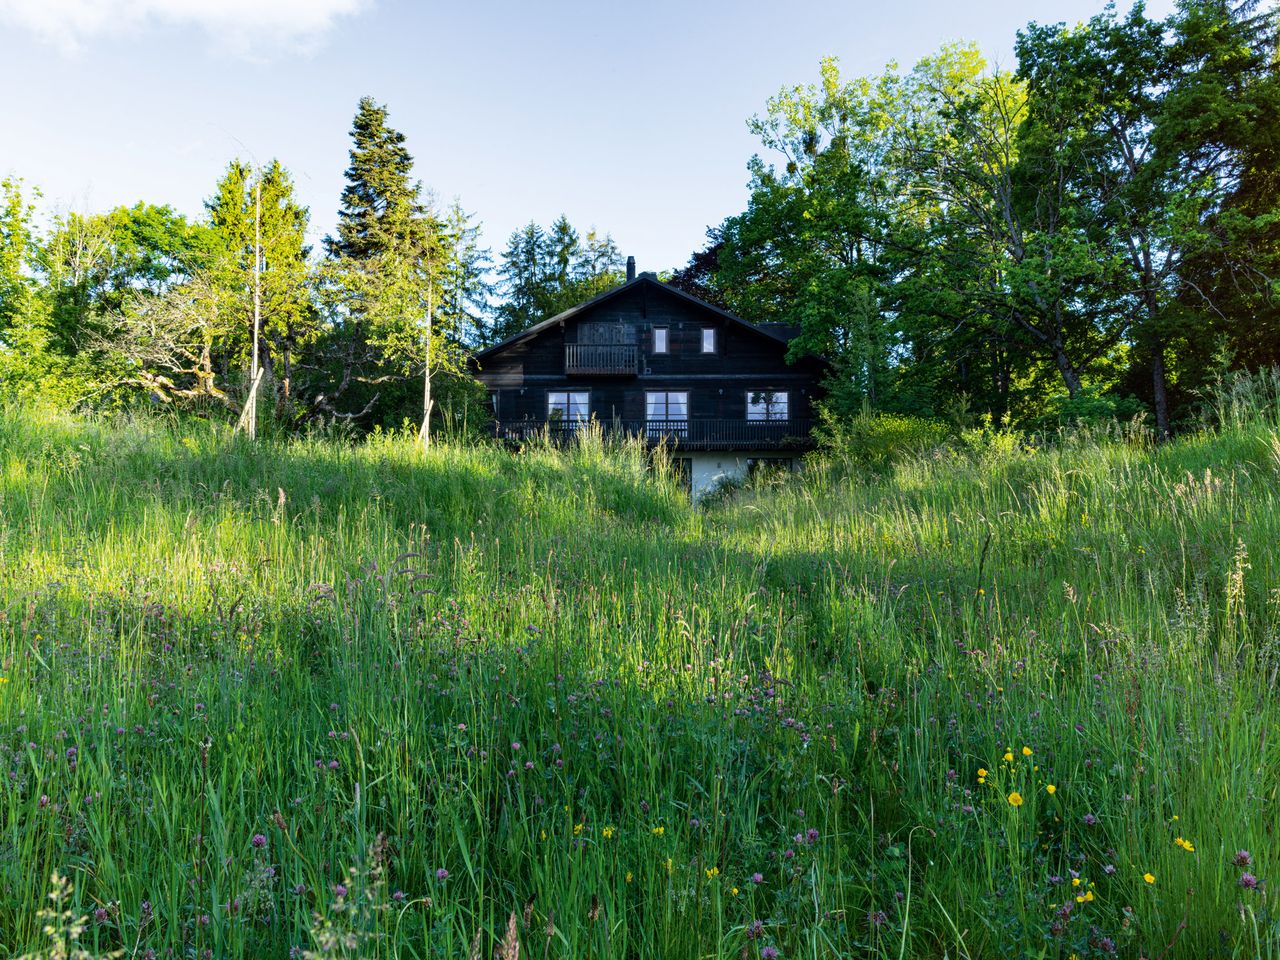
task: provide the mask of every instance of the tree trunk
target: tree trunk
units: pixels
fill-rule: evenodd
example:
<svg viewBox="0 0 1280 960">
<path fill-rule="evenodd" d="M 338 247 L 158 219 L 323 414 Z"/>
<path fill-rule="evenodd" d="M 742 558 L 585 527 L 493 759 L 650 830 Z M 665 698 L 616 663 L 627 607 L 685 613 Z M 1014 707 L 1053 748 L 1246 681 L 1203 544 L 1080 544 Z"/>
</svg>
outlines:
<svg viewBox="0 0 1280 960">
<path fill-rule="evenodd" d="M 1050 345 L 1053 358 L 1060 372 L 1071 399 L 1075 399 L 1081 390 L 1082 386 L 1079 374 L 1071 362 L 1061 341 L 1055 338 Z"/>
<path fill-rule="evenodd" d="M 1156 429 L 1157 439 L 1161 441 L 1168 440 L 1171 434 L 1169 416 L 1165 364 L 1163 344 L 1158 342 L 1153 346 L 1152 369 L 1153 402 L 1156 420 Z"/>
<path fill-rule="evenodd" d="M 432 406 L 430 365 L 431 361 L 431 346 L 433 311 L 433 292 L 429 283 L 428 292 L 424 362 L 424 383 L 423 418 L 419 436 L 420 442 L 424 449 L 430 449 L 430 418 Z"/>
</svg>

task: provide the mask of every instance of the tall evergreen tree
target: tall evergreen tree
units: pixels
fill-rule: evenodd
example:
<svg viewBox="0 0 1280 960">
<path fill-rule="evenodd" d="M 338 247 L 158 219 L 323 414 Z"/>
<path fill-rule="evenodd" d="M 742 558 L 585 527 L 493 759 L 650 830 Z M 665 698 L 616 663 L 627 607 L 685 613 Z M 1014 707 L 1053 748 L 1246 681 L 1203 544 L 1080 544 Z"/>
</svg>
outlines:
<svg viewBox="0 0 1280 960">
<path fill-rule="evenodd" d="M 456 313 L 439 314 L 449 279 L 449 231 L 413 173 L 413 159 L 405 145 L 405 136 L 387 125 L 387 109 L 367 97 L 360 101 L 351 134 L 353 143 L 336 234 L 325 241 L 334 267 L 328 274 L 346 293 L 341 329 L 348 342 L 348 358 L 356 357 L 356 345 L 373 347 L 372 358 L 383 372 L 361 378 L 380 381 L 389 374 L 403 377 L 420 370 L 422 379 L 422 415 L 419 438 L 427 446 L 433 409 L 432 378 L 435 371 L 460 371 L 462 363 Z"/>
<path fill-rule="evenodd" d="M 504 297 L 486 338 L 487 343 L 499 342 L 532 325 L 541 319 L 546 302 L 545 292 L 546 278 L 549 269 L 545 261 L 545 233 L 537 223 L 532 221 L 510 235 L 505 251 L 501 255 L 498 289 Z"/>
<path fill-rule="evenodd" d="M 489 249 L 480 245 L 481 228 L 456 199 L 446 211 L 442 224 L 444 249 L 442 269 L 441 300 L 438 313 L 442 322 L 460 343 L 475 344 L 483 340 L 486 322 L 490 311 L 493 286 L 488 278 L 492 265 Z"/>
<path fill-rule="evenodd" d="M 405 135 L 389 126 L 387 108 L 366 96 L 359 101 L 351 132 L 352 144 L 335 235 L 326 238 L 325 247 L 330 256 L 346 259 L 367 260 L 397 248 L 422 244 L 422 224 L 426 211 L 423 205 L 421 184 L 413 178 L 413 158 L 405 145 Z"/>
</svg>

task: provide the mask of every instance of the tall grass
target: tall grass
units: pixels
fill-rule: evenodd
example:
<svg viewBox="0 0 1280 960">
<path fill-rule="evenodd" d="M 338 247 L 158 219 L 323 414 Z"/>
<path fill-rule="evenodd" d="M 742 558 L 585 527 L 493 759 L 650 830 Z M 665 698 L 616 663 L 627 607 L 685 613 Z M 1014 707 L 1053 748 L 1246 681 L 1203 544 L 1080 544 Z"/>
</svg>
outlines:
<svg viewBox="0 0 1280 960">
<path fill-rule="evenodd" d="M 315 439 L 253 446 L 208 425 L 64 419 L 13 409 L 0 413 L 0 957 L 50 950 L 41 910 L 54 872 L 66 876 L 56 914 L 87 919 L 77 938 L 84 955 L 251 957 L 472 957 L 516 948 L 533 957 L 905 957 L 1280 957 L 1275 903 L 1280 659 L 1280 441 L 1274 409 L 1239 390 L 1212 430 L 1154 449 L 1137 437 L 1073 436 L 1044 447 L 998 430 L 858 476 L 844 464 L 814 462 L 800 479 L 750 490 L 708 510 L 693 509 L 639 449 L 590 438 L 567 452 L 437 446 L 426 456 L 397 436 L 354 445 Z"/>
</svg>

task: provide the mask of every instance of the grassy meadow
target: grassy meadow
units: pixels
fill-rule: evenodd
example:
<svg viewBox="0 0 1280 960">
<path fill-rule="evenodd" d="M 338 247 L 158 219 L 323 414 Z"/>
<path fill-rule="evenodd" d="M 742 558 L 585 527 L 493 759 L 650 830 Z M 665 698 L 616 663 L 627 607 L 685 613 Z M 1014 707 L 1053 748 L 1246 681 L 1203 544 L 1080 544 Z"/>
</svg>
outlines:
<svg viewBox="0 0 1280 960">
<path fill-rule="evenodd" d="M 480 958 L 893 958 L 1280 957 L 1280 696 L 1280 423 L 1273 381 L 1223 400 L 1213 427 L 1156 448 L 1137 432 L 1063 434 L 1049 442 L 983 429 L 871 473 L 830 453 L 798 477 L 746 489 L 700 509 L 646 469 L 642 451 L 588 439 L 572 450 L 505 451 L 444 443 L 425 455 L 400 438 L 247 442 L 209 424 L 81 419 L 9 408 L 0 421 L 0 956 Z"/>
</svg>

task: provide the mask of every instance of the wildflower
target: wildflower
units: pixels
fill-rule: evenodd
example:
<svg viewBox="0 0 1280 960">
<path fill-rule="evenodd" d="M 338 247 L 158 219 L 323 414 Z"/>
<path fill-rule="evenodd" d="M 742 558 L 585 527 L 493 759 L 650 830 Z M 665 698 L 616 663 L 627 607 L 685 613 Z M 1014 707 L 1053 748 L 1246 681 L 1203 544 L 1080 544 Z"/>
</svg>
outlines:
<svg viewBox="0 0 1280 960">
<path fill-rule="evenodd" d="M 253 847 L 259 849 L 266 847 L 267 843 L 267 838 L 262 833 L 257 833 L 252 836 L 251 843 Z"/>
<path fill-rule="evenodd" d="M 664 865 L 667 873 L 670 874 L 672 871 L 673 863 L 673 859 L 669 856 L 665 861 Z"/>
<path fill-rule="evenodd" d="M 653 827 L 652 831 L 653 835 L 658 836 L 663 836 L 665 832 L 665 828 L 661 826 Z"/>
<path fill-rule="evenodd" d="M 1082 881 L 1079 877 L 1073 877 L 1071 883 L 1073 887 L 1079 887 Z"/>
<path fill-rule="evenodd" d="M 1258 878 L 1254 875 L 1248 872 L 1244 872 L 1241 876 L 1238 882 L 1240 887 L 1251 890 L 1257 889 L 1259 884 Z"/>
<path fill-rule="evenodd" d="M 988 771 L 984 768 L 979 768 L 977 772 L 977 776 L 980 782 L 988 775 Z"/>
<path fill-rule="evenodd" d="M 739 888 L 735 886 L 731 888 L 731 895 L 735 897 L 739 895 Z"/>
<path fill-rule="evenodd" d="M 1056 794 L 1056 785 L 1052 784 L 1048 784 L 1045 788 L 1046 792 L 1050 795 Z"/>
<path fill-rule="evenodd" d="M 575 824 L 573 828 L 573 834 L 576 838 L 582 834 L 584 827 L 584 823 L 580 822 Z"/>
<path fill-rule="evenodd" d="M 1021 752 L 1024 757 L 1030 757 L 1033 753 L 1032 749 L 1028 746 L 1023 745 Z"/>
<path fill-rule="evenodd" d="M 760 957 L 764 960 L 776 960 L 780 955 L 778 950 L 771 946 L 765 946 L 761 951 Z"/>
<path fill-rule="evenodd" d="M 1190 853 L 1196 852 L 1193 843 L 1180 836 L 1174 839 L 1174 844 L 1179 847 Z"/>
<path fill-rule="evenodd" d="M 719 872 L 718 868 L 713 866 L 713 867 L 705 869 L 705 873 L 708 880 L 713 879 L 719 875 L 720 870 Z"/>
<path fill-rule="evenodd" d="M 1143 875 L 1144 881 L 1149 884 L 1154 884 L 1156 880 L 1155 876 L 1149 872 Z"/>
<path fill-rule="evenodd" d="M 887 914 L 883 911 L 877 910 L 868 913 L 868 922 L 875 927 L 879 927 L 886 923 L 888 919 Z"/>
<path fill-rule="evenodd" d="M 343 884 L 340 883 L 335 886 L 335 896 L 338 898 L 342 898 L 346 896 L 348 892 L 348 888 Z"/>
<path fill-rule="evenodd" d="M 625 876 L 625 883 L 630 884 L 633 880 L 633 873 L 630 871 L 628 871 Z"/>
<path fill-rule="evenodd" d="M 1082 819 L 1085 824 L 1091 826 L 1095 825 L 1099 822 L 1097 817 L 1091 813 L 1086 813 Z"/>
<path fill-rule="evenodd" d="M 446 880 L 450 875 L 448 870 L 442 867 L 437 870 L 436 873 L 437 880 L 442 881 Z"/>
<path fill-rule="evenodd" d="M 814 844 L 819 838 L 819 831 L 814 828 L 809 828 L 806 832 L 805 839 L 808 844 Z"/>
<path fill-rule="evenodd" d="M 546 841 L 547 837 L 546 829 L 540 829 L 540 838 L 542 841 Z"/>
<path fill-rule="evenodd" d="M 762 883 L 764 879 L 761 873 L 757 872 L 753 873 L 749 879 L 752 884 L 758 885 Z"/>
<path fill-rule="evenodd" d="M 602 831 L 602 835 L 604 839 L 611 839 L 615 834 L 615 828 L 611 826 L 605 826 Z"/>
<path fill-rule="evenodd" d="M 1015 807 L 1019 807 L 1023 804 L 1023 799 L 1020 793 L 1013 791 L 1008 796 L 1008 803 Z"/>
<path fill-rule="evenodd" d="M 1232 861 L 1233 865 L 1237 867 L 1246 867 L 1252 865 L 1252 858 L 1249 850 L 1241 849 L 1235 855 Z"/>
<path fill-rule="evenodd" d="M 1008 763 L 1012 763 L 1014 759 L 1014 754 L 1010 751 L 1006 751 L 1003 758 L 1004 762 Z"/>
</svg>

